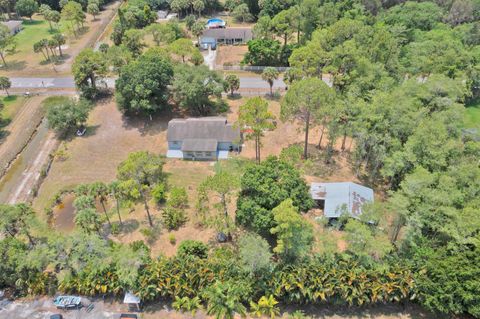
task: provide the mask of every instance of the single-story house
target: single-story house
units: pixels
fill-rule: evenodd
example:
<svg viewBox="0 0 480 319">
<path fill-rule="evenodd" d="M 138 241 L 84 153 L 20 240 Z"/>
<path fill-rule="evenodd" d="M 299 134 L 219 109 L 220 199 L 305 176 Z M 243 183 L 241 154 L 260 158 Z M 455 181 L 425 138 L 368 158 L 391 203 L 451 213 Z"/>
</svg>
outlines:
<svg viewBox="0 0 480 319">
<path fill-rule="evenodd" d="M 224 159 L 228 158 L 228 153 L 234 151 L 239 152 L 241 149 L 241 136 L 240 129 L 233 124 L 228 122 L 226 118 L 220 117 L 205 117 L 201 118 L 173 119 L 168 123 L 167 137 L 168 145 L 167 157 L 172 158 L 180 158 L 194 160 L 211 160 Z"/>
<path fill-rule="evenodd" d="M 22 28 L 22 21 L 20 20 L 11 20 L 9 21 L 5 21 L 0 23 L 4 25 L 11 31 L 9 32 L 13 35 L 14 35 L 19 32 Z"/>
<path fill-rule="evenodd" d="M 335 183 L 312 183 L 310 189 L 311 196 L 318 206 L 323 209 L 325 218 L 339 218 L 343 213 L 347 213 L 356 219 L 362 212 L 362 206 L 367 203 L 374 201 L 374 194 L 372 189 L 352 182 L 339 182 Z"/>
<path fill-rule="evenodd" d="M 253 34 L 251 28 L 243 27 L 237 28 L 226 28 L 208 29 L 204 31 L 200 39 L 200 43 L 201 45 L 204 38 L 214 38 L 217 44 L 243 44 L 253 39 Z"/>
</svg>

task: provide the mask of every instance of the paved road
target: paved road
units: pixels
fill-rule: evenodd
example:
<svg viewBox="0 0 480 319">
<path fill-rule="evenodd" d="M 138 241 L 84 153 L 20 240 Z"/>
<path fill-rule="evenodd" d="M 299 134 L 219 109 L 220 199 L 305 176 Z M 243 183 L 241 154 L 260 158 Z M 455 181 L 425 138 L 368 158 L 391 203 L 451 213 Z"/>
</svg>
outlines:
<svg viewBox="0 0 480 319">
<path fill-rule="evenodd" d="M 68 89 L 75 88 L 75 84 L 72 77 L 45 78 L 37 77 L 12 77 L 10 79 L 12 83 L 12 88 L 19 89 L 43 89 L 41 88 L 50 89 Z M 259 77 L 240 77 L 240 89 L 269 89 L 268 83 Z M 286 86 L 283 80 L 276 80 L 273 87 L 276 89 L 284 89 Z M 107 78 L 105 81 L 109 88 L 114 88 L 115 78 Z"/>
</svg>

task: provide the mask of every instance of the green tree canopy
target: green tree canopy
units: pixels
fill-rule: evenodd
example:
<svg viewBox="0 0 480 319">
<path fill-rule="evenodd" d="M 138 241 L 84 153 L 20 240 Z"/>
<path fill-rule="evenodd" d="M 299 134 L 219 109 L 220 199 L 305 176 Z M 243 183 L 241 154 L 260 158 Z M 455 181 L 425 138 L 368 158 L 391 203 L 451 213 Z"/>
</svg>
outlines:
<svg viewBox="0 0 480 319">
<path fill-rule="evenodd" d="M 256 160 L 260 163 L 261 139 L 265 130 L 273 129 L 275 117 L 268 111 L 268 102 L 258 96 L 247 100 L 245 104 L 241 105 L 239 109 L 239 114 L 238 121 L 240 126 L 245 129 L 247 137 L 255 140 Z"/>
<path fill-rule="evenodd" d="M 39 8 L 39 6 L 36 0 L 18 0 L 15 5 L 15 9 L 19 16 L 25 16 L 31 19 L 33 14 L 37 12 Z"/>
<path fill-rule="evenodd" d="M 240 87 L 240 80 L 238 76 L 234 74 L 227 74 L 224 80 L 224 91 L 226 92 L 230 92 L 231 96 L 233 96 L 235 91 L 239 89 Z"/>
<path fill-rule="evenodd" d="M 266 236 L 270 233 L 270 229 L 276 226 L 275 222 L 273 218 L 272 209 L 288 198 L 292 199 L 294 205 L 302 212 L 308 211 L 313 205 L 313 201 L 310 196 L 308 187 L 296 169 L 289 164 L 274 157 L 269 157 L 258 165 L 247 168 L 241 179 L 241 191 L 237 203 L 237 208 L 236 221 L 241 225 L 251 229 L 260 234 Z"/>
<path fill-rule="evenodd" d="M 0 23 L 0 56 L 2 59 L 4 67 L 5 66 L 7 66 L 5 59 L 6 54 L 12 53 L 15 49 L 16 45 L 16 43 L 15 39 L 8 28 L 4 25 Z"/>
<path fill-rule="evenodd" d="M 4 76 L 0 76 L 0 90 L 4 90 L 6 93 L 8 97 L 9 95 L 8 88 L 9 90 L 11 86 L 11 82 L 9 78 Z"/>
<path fill-rule="evenodd" d="M 161 110 L 166 108 L 169 95 L 168 86 L 171 82 L 173 75 L 173 69 L 169 58 L 160 49 L 150 49 L 141 56 L 135 61 L 124 66 L 120 72 L 120 76 L 116 82 L 116 99 L 119 106 L 124 112 L 145 112 L 150 114 L 156 111 Z"/>
<path fill-rule="evenodd" d="M 68 99 L 70 100 L 49 105 L 46 111 L 46 116 L 48 120 L 48 124 L 50 128 L 60 133 L 65 134 L 70 130 L 75 129 L 85 124 L 88 118 L 88 115 L 91 108 L 89 101 L 81 100 L 77 101 L 73 99 Z"/>
<path fill-rule="evenodd" d="M 97 82 L 101 81 L 106 76 L 107 70 L 107 64 L 103 56 L 100 52 L 95 52 L 91 49 L 84 49 L 76 56 L 72 65 L 72 71 L 76 85 L 81 91 L 83 96 L 87 98 L 94 98 L 98 93 Z"/>
<path fill-rule="evenodd" d="M 307 158 L 308 154 L 309 130 L 311 122 L 316 117 L 321 119 L 328 114 L 328 108 L 335 106 L 335 93 L 328 85 L 318 78 L 307 78 L 294 83 L 290 88 L 281 103 L 281 115 L 283 119 L 292 118 L 296 118 L 305 123 L 304 157 Z"/>
<path fill-rule="evenodd" d="M 270 88 L 270 95 L 273 96 L 273 89 L 274 81 L 278 79 L 279 73 L 277 69 L 273 67 L 266 67 L 262 72 L 262 79 L 268 83 Z"/>
<path fill-rule="evenodd" d="M 270 247 L 267 241 L 258 235 L 254 234 L 247 233 L 241 237 L 238 242 L 239 252 L 241 262 L 244 269 L 252 275 L 256 275 L 263 271 L 269 271 L 272 266 L 272 254 L 270 251 Z"/>
<path fill-rule="evenodd" d="M 173 98 L 181 107 L 193 114 L 206 115 L 214 113 L 216 107 L 213 98 L 220 99 L 223 88 L 223 80 L 217 72 L 209 70 L 207 66 L 203 65 L 197 66 L 192 66 L 181 64 L 175 68 L 175 73 L 172 85 Z"/>
<path fill-rule="evenodd" d="M 292 199 L 288 198 L 282 202 L 272 210 L 272 213 L 276 226 L 269 231 L 276 236 L 276 245 L 273 250 L 273 251 L 280 255 L 286 261 L 293 262 L 302 257 L 306 256 L 311 251 L 313 240 L 313 226 L 299 214 L 298 210 L 293 204 Z"/>
</svg>

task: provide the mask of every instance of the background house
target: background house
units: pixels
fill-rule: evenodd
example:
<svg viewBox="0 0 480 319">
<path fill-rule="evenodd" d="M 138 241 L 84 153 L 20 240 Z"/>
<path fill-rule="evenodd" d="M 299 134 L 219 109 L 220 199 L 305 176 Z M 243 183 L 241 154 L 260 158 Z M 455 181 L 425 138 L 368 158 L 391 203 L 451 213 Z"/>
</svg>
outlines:
<svg viewBox="0 0 480 319">
<path fill-rule="evenodd" d="M 9 21 L 5 21 L 0 23 L 4 25 L 9 29 L 11 34 L 13 35 L 17 33 L 21 30 L 22 26 L 22 21 L 18 20 L 11 20 Z"/>
<path fill-rule="evenodd" d="M 224 44 L 231 45 L 240 44 L 244 44 L 253 39 L 253 34 L 251 28 L 219 28 L 215 29 L 209 29 L 205 30 L 200 38 L 200 46 L 203 48 L 212 42 L 212 39 L 215 39 L 215 46 L 218 44 Z"/>
<path fill-rule="evenodd" d="M 372 189 L 352 182 L 341 182 L 337 183 L 312 183 L 310 189 L 311 196 L 320 208 L 323 208 L 325 217 L 330 218 L 337 218 L 345 212 L 356 218 L 362 213 L 362 206 L 366 203 L 374 201 L 374 194 Z"/>
<path fill-rule="evenodd" d="M 168 146 L 167 157 L 172 158 L 179 158 L 195 160 L 209 160 L 224 159 L 228 158 L 228 153 L 232 151 L 240 151 L 241 145 L 241 136 L 239 128 L 227 122 L 226 118 L 218 117 L 205 117 L 203 118 L 174 119 L 169 122 L 167 133 Z"/>
</svg>

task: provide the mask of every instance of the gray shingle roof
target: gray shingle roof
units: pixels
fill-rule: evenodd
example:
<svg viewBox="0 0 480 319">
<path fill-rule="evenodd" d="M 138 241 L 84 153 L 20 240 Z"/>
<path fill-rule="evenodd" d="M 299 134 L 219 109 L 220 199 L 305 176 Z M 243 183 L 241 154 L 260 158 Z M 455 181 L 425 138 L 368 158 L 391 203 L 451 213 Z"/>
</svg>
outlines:
<svg viewBox="0 0 480 319">
<path fill-rule="evenodd" d="M 183 141 L 187 139 L 212 139 L 218 142 L 229 142 L 238 143 L 240 140 L 240 129 L 231 123 L 227 123 L 226 118 L 218 117 L 205 117 L 201 118 L 175 119 L 170 121 L 168 125 L 167 136 L 167 141 Z"/>
<path fill-rule="evenodd" d="M 324 215 L 329 218 L 341 217 L 340 216 L 344 209 L 354 217 L 358 217 L 361 213 L 363 204 L 369 202 L 373 202 L 374 198 L 373 189 L 351 182 L 340 182 L 338 183 L 312 183 L 310 190 L 311 195 L 314 200 L 325 200 L 324 211 Z"/>
<path fill-rule="evenodd" d="M 208 29 L 204 31 L 202 37 L 212 37 L 218 40 L 219 39 L 243 39 L 244 41 L 248 41 L 252 39 L 253 38 L 253 34 L 251 28 L 220 28 L 216 29 Z"/>
<path fill-rule="evenodd" d="M 182 144 L 182 146 L 181 150 L 183 151 L 204 152 L 216 152 L 218 143 L 217 140 L 213 139 L 185 139 Z"/>
</svg>

